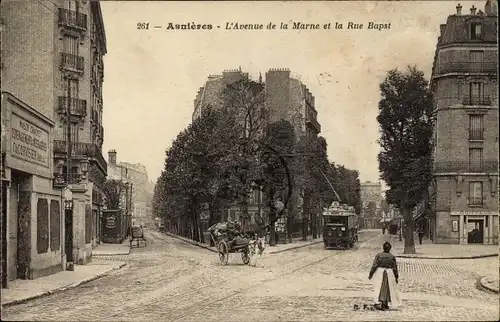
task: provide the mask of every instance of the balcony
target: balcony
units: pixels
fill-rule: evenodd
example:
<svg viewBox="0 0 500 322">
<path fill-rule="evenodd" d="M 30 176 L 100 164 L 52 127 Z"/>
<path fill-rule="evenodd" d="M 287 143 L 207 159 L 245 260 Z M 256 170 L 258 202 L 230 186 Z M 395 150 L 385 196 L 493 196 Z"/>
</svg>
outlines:
<svg viewBox="0 0 500 322">
<path fill-rule="evenodd" d="M 71 70 L 77 71 L 83 73 L 84 71 L 84 57 L 72 54 L 66 53 L 61 53 L 61 67 L 62 69 Z"/>
<path fill-rule="evenodd" d="M 317 120 L 315 118 L 311 117 L 307 117 L 306 120 L 306 124 L 314 129 L 316 133 L 320 133 L 321 131 L 321 126 Z"/>
<path fill-rule="evenodd" d="M 469 130 L 469 141 L 484 141 L 484 130 Z"/>
<path fill-rule="evenodd" d="M 68 175 L 65 173 L 59 174 L 61 173 L 54 173 L 54 175 L 53 188 L 58 189 L 64 188 L 65 187 L 69 184 L 78 184 L 82 182 L 82 178 L 81 174 L 72 173 Z"/>
<path fill-rule="evenodd" d="M 71 142 L 72 154 L 73 157 L 89 157 L 93 158 L 102 169 L 107 174 L 107 163 L 98 147 L 95 145 L 90 143 L 76 142 Z M 54 140 L 54 146 L 53 148 L 54 154 L 66 154 L 68 146 L 65 140 Z"/>
<path fill-rule="evenodd" d="M 69 98 L 65 96 L 59 96 L 59 98 L 58 113 L 63 114 L 67 113 L 68 106 L 68 102 L 69 100 L 70 110 L 70 114 L 73 115 L 81 117 L 86 117 L 87 115 L 87 101 L 82 99 L 74 98 Z"/>
<path fill-rule="evenodd" d="M 498 161 L 489 160 L 487 161 L 470 162 L 466 161 L 439 161 L 434 163 L 434 167 L 433 169 L 434 173 L 453 173 L 457 172 L 474 173 L 498 172 Z"/>
<path fill-rule="evenodd" d="M 467 97 L 464 97 L 462 100 L 462 104 L 468 106 L 491 106 L 492 102 L 489 96 L 471 96 Z"/>
<path fill-rule="evenodd" d="M 81 30 L 86 31 L 87 29 L 87 15 L 72 10 L 60 8 L 59 11 L 59 25 L 62 25 L 67 27 Z"/>
<path fill-rule="evenodd" d="M 483 206 L 483 201 L 484 201 L 482 197 L 469 197 L 468 199 L 467 197 L 468 205 L 474 207 Z"/>
<path fill-rule="evenodd" d="M 101 135 L 101 138 L 104 138 L 104 128 L 101 124 L 101 126 L 99 126 L 99 130 Z"/>
<path fill-rule="evenodd" d="M 444 63 L 439 66 L 439 74 L 454 73 L 478 73 L 497 74 L 497 62 L 451 62 L 447 63 Z"/>
</svg>

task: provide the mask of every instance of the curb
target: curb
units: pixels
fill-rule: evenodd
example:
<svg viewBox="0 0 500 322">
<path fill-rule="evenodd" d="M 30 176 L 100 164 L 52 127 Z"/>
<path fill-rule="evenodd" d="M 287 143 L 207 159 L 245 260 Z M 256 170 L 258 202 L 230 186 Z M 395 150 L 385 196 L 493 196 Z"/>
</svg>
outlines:
<svg viewBox="0 0 500 322">
<path fill-rule="evenodd" d="M 2 303 L 2 307 L 7 307 L 24 303 L 28 301 L 47 296 L 53 294 L 65 291 L 66 290 L 75 288 L 83 284 L 88 283 L 95 280 L 108 275 L 113 271 L 118 270 L 122 268 L 128 264 L 124 262 L 119 265 L 99 274 L 90 277 L 80 281 L 61 287 L 57 288 L 53 290 L 45 291 L 41 293 L 21 299 L 17 300 L 13 300 L 9 302 Z"/>
<path fill-rule="evenodd" d="M 480 288 L 486 289 L 486 290 L 497 294 L 500 293 L 499 289 L 498 288 L 494 288 L 487 285 L 486 281 L 483 281 L 488 277 L 484 276 L 479 278 L 478 279 L 478 283 L 477 283 Z"/>
<path fill-rule="evenodd" d="M 397 255 L 394 257 L 399 258 L 420 259 L 472 259 L 485 258 L 496 257 L 500 254 L 489 254 L 470 256 L 428 256 L 424 255 L 412 254 L 405 255 L 401 254 L 403 255 Z"/>
<path fill-rule="evenodd" d="M 212 252 L 218 253 L 217 252 L 217 251 L 209 246 L 207 246 L 201 243 L 185 238 L 168 232 L 165 232 L 164 234 L 173 238 L 175 238 L 182 241 L 198 247 L 203 248 Z"/>
<path fill-rule="evenodd" d="M 320 241 L 316 241 L 308 243 L 303 245 L 299 245 L 284 249 L 275 251 L 265 252 L 268 254 L 276 254 L 292 250 L 303 248 L 317 244 L 322 243 L 324 242 L 321 239 Z M 269 246 L 267 247 L 271 247 L 273 246 Z"/>
</svg>

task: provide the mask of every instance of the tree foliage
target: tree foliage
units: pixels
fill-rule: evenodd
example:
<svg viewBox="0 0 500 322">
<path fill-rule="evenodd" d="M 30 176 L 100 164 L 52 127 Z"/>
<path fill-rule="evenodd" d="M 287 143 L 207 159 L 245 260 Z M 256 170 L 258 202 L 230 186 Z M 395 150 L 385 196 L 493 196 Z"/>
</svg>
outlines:
<svg viewBox="0 0 500 322">
<path fill-rule="evenodd" d="M 411 210 L 423 198 L 423 194 L 427 189 L 431 179 L 432 159 L 432 135 L 433 127 L 432 114 L 433 110 L 432 95 L 422 72 L 417 70 L 415 66 L 409 66 L 406 72 L 401 72 L 396 69 L 389 71 L 385 79 L 380 85 L 381 97 L 379 104 L 379 114 L 377 118 L 380 128 L 381 137 L 379 141 L 381 148 L 378 158 L 381 177 L 390 188 L 386 193 L 387 202 L 403 210 L 404 221 L 408 229 L 405 240 L 405 253 L 415 253 L 415 248 L 413 238 L 413 221 Z"/>
<path fill-rule="evenodd" d="M 119 209 L 121 200 L 123 196 L 123 192 L 125 188 L 125 184 L 120 180 L 111 179 L 107 179 L 103 186 L 103 191 L 105 196 L 106 202 L 108 209 Z"/>
</svg>

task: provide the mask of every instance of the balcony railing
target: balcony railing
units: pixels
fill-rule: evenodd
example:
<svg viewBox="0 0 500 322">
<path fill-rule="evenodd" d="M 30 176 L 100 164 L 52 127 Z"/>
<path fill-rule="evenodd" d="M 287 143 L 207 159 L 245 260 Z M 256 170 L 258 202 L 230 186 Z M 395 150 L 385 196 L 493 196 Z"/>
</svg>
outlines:
<svg viewBox="0 0 500 322">
<path fill-rule="evenodd" d="M 107 163 L 98 147 L 95 145 L 90 143 L 76 142 L 71 143 L 72 151 L 72 156 L 75 157 L 77 156 L 82 157 L 82 156 L 94 158 L 97 162 L 105 171 L 107 174 Z M 66 154 L 68 146 L 65 140 L 54 140 L 54 145 L 53 149 L 54 153 Z"/>
<path fill-rule="evenodd" d="M 469 140 L 474 141 L 483 141 L 484 139 L 484 131 L 474 130 L 469 130 Z"/>
<path fill-rule="evenodd" d="M 468 200 L 468 205 L 471 206 L 482 206 L 483 204 L 483 198 L 481 197 L 469 197 Z"/>
<path fill-rule="evenodd" d="M 66 69 L 75 70 L 80 72 L 84 72 L 84 57 L 72 54 L 66 53 L 61 53 L 61 68 Z"/>
<path fill-rule="evenodd" d="M 78 184 L 82 182 L 82 178 L 81 174 L 72 173 L 68 175 L 68 174 L 64 173 L 60 174 L 61 173 L 54 173 L 54 176 L 53 187 L 57 189 L 60 188 L 67 186 L 67 184 Z"/>
<path fill-rule="evenodd" d="M 469 97 L 465 97 L 462 99 L 462 103 L 463 105 L 474 106 L 472 105 L 481 106 L 490 106 L 491 104 L 491 100 L 489 96 L 467 96 Z"/>
<path fill-rule="evenodd" d="M 66 112 L 68 108 L 68 100 L 69 102 L 71 115 L 75 115 L 78 116 L 83 117 L 87 116 L 87 101 L 82 99 L 74 98 L 69 98 L 65 96 L 60 96 L 59 99 L 58 112 L 62 114 L 66 113 Z"/>
<path fill-rule="evenodd" d="M 444 63 L 439 66 L 439 74 L 452 73 L 490 73 L 497 74 L 497 62 L 450 62 L 448 63 Z"/>
<path fill-rule="evenodd" d="M 307 117 L 306 120 L 306 124 L 309 124 L 311 126 L 319 133 L 321 132 L 321 126 L 317 120 L 315 118 L 311 117 Z"/>
<path fill-rule="evenodd" d="M 59 11 L 59 24 L 62 25 L 69 27 L 83 30 L 87 30 L 87 15 L 72 10 L 60 8 Z"/>
<path fill-rule="evenodd" d="M 472 173 L 493 172 L 497 172 L 499 163 L 495 160 L 479 161 L 475 162 L 461 161 L 439 161 L 434 163 L 434 172 L 442 173 L 443 172 L 465 172 Z"/>
</svg>

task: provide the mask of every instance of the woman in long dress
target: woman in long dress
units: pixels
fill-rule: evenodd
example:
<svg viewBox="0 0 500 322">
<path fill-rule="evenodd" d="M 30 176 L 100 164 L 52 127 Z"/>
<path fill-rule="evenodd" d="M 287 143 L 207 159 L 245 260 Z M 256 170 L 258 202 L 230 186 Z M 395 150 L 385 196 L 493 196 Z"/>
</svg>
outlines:
<svg viewBox="0 0 500 322">
<path fill-rule="evenodd" d="M 373 296 L 375 301 L 382 310 L 388 310 L 390 302 L 392 307 L 397 307 L 402 304 L 398 288 L 399 275 L 395 256 L 390 253 L 392 246 L 388 241 L 383 244 L 383 252 L 376 254 L 372 267 L 369 274 L 369 279 L 373 280 L 374 292 Z"/>
</svg>

